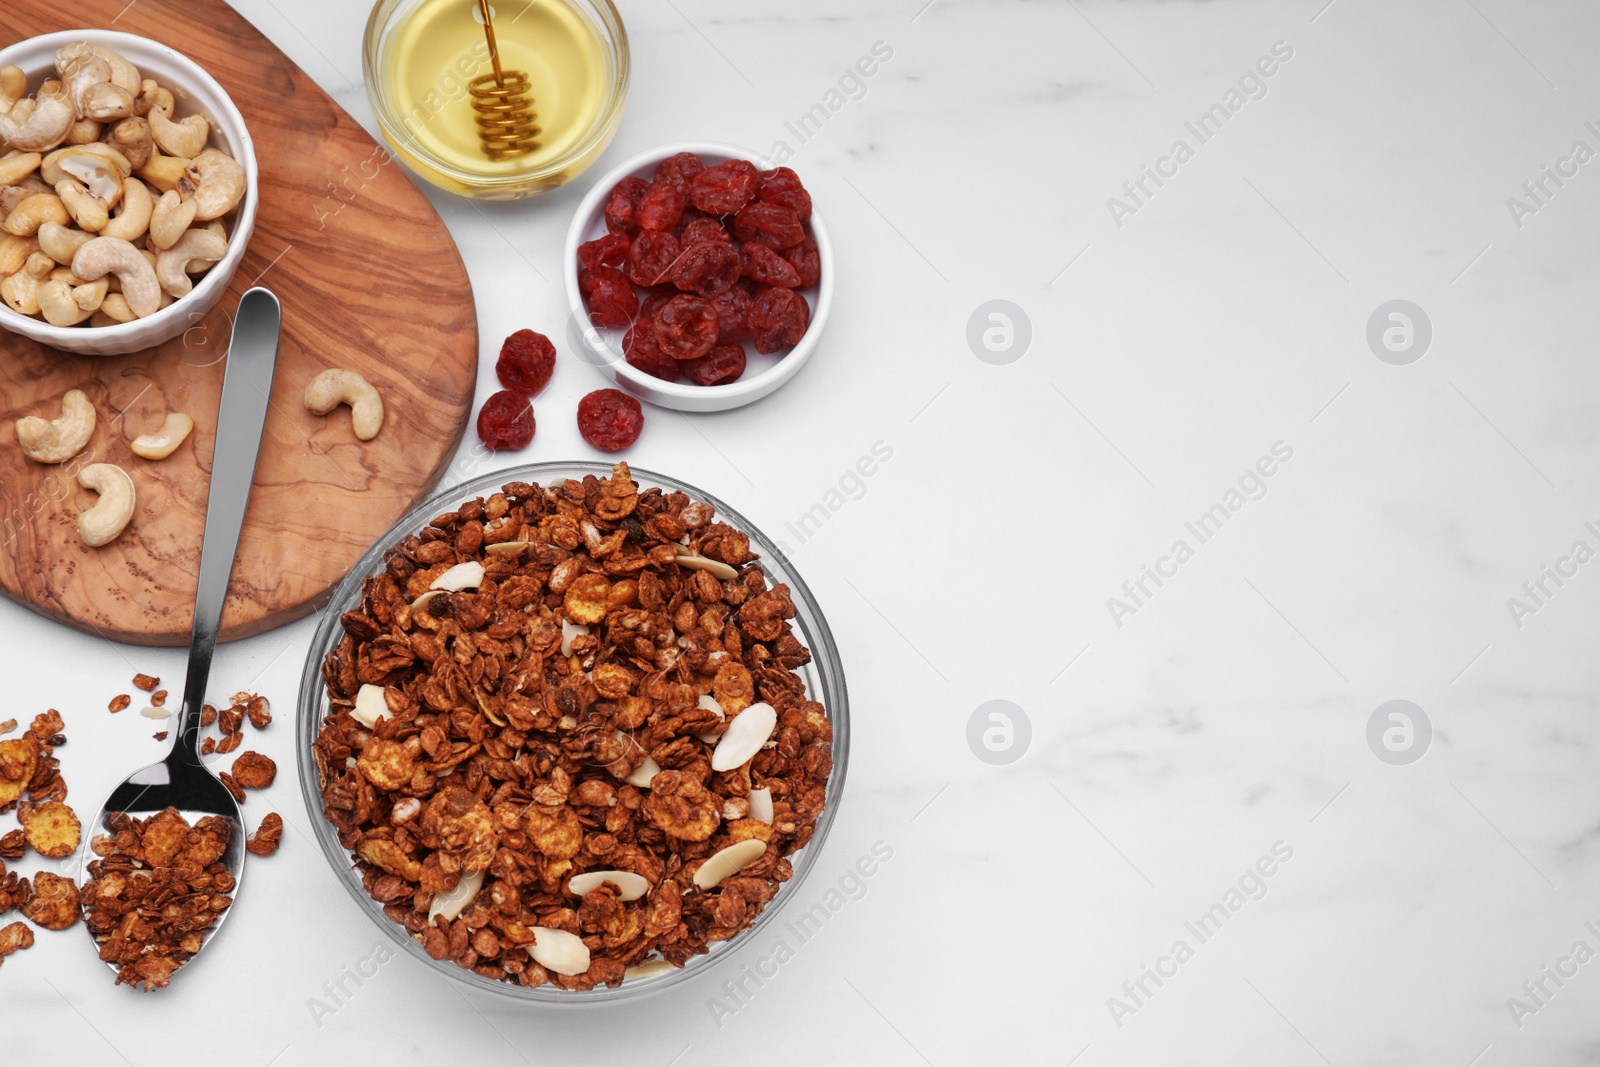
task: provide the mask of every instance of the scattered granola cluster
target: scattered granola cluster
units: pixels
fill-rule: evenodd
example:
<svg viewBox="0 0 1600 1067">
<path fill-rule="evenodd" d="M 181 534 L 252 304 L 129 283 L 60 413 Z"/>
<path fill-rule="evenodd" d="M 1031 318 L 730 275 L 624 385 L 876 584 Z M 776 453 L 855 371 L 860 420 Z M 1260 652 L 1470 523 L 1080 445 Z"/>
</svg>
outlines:
<svg viewBox="0 0 1600 1067">
<path fill-rule="evenodd" d="M 170 808 L 143 820 L 123 814 L 107 816 L 108 835 L 99 835 L 90 842 L 97 858 L 88 865 L 92 879 L 82 888 L 85 922 L 100 946 L 99 958 L 119 967 L 116 984 L 142 985 L 148 991 L 168 985 L 172 974 L 200 950 L 206 932 L 230 904 L 234 880 L 222 860 L 231 836 L 230 822 L 218 816 L 202 816 L 193 827 L 175 810 Z"/>
<path fill-rule="evenodd" d="M 322 665 L 331 705 L 314 745 L 326 816 L 355 860 L 367 892 L 436 959 L 448 959 L 489 979 L 580 991 L 686 961 L 746 928 L 793 872 L 787 856 L 811 839 L 832 768 L 832 725 L 795 670 L 811 658 L 790 630 L 794 609 L 785 585 L 769 587 L 744 534 L 714 519 L 712 507 L 655 488 L 640 492 L 623 463 L 609 477 L 546 487 L 517 482 L 438 518 L 387 553 L 384 573 L 365 580 L 361 607 L 343 616 L 344 637 Z"/>
<path fill-rule="evenodd" d="M 37 926 L 52 930 L 63 930 L 78 921 L 79 895 L 74 880 L 46 871 L 37 872 L 31 880 L 6 869 L 4 861 L 21 859 L 29 847 L 45 858 L 60 859 L 74 854 L 81 838 L 78 816 L 64 803 L 68 791 L 53 751 L 66 743 L 60 712 L 51 709 L 34 717 L 26 734 L 0 743 L 0 814 L 15 809 L 21 827 L 0 835 L 0 916 L 15 908 Z M 0 958 L 33 945 L 34 931 L 19 921 L 0 928 Z"/>
</svg>

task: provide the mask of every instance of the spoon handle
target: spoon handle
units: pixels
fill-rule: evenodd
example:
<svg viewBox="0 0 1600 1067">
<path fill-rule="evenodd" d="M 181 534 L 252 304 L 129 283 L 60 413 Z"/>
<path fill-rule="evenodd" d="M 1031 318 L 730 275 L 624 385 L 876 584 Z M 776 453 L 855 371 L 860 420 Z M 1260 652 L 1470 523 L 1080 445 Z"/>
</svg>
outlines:
<svg viewBox="0 0 1600 1067">
<path fill-rule="evenodd" d="M 281 306 L 273 293 L 259 286 L 243 294 L 235 315 L 217 418 L 214 448 L 179 734 L 172 753 L 198 764 L 198 742 L 202 705 L 263 431 L 278 350 L 281 321 Z"/>
</svg>

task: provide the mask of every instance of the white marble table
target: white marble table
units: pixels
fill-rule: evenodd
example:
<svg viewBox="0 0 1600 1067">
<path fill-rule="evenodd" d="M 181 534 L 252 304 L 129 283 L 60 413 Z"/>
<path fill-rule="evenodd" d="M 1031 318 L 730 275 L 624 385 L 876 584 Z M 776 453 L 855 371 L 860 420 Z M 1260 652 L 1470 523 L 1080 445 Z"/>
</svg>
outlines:
<svg viewBox="0 0 1600 1067">
<path fill-rule="evenodd" d="M 1571 556 L 1600 549 L 1600 370 L 1595 367 L 1600 164 L 1572 158 L 1574 141 L 1600 151 L 1596 8 L 1578 1 L 1429 0 L 1026 3 L 962 0 L 795 3 L 630 0 L 635 88 L 610 160 L 670 139 L 788 145 L 837 236 L 840 298 L 815 363 L 772 399 L 735 413 L 686 419 L 656 411 L 630 459 L 712 489 L 784 537 L 797 563 L 827 608 L 849 670 L 857 733 L 843 811 L 799 907 L 821 902 L 873 848 L 893 853 L 762 986 L 734 999 L 709 980 L 619 1014 L 519 1011 L 394 959 L 356 983 L 377 939 L 315 852 L 292 772 L 291 710 L 311 621 L 222 649 L 215 690 L 257 688 L 276 700 L 280 719 L 261 745 L 285 771 L 264 800 L 290 823 L 281 854 L 260 864 L 218 947 L 160 996 L 113 989 L 78 931 L 50 936 L 0 970 L 7 1062 L 216 1063 L 615 1062 L 1201 1064 L 1582 1064 L 1600 1053 L 1600 761 L 1595 692 L 1600 563 Z M 157 750 L 148 721 L 102 710 L 135 670 L 180 677 L 182 654 L 122 648 L 50 624 L 0 603 L 1 719 L 57 706 L 69 721 L 64 767 L 82 805 Z M 485 345 L 526 324 L 560 330 L 559 246 L 585 182 L 532 204 L 481 206 L 435 195 L 471 269 Z M 370 127 L 360 76 L 361 4 L 241 0 L 240 8 Z M 569 359 L 539 404 L 539 438 L 522 459 L 588 457 L 569 412 L 599 376 Z M 1020 760 L 995 766 L 968 748 L 968 720 L 991 699 L 1024 708 L 1032 738 Z M 1032 342 L 1011 314 L 1011 349 L 977 358 L 968 319 L 992 299 L 1024 310 Z M 1368 346 L 1368 317 L 1392 299 L 1422 308 L 1433 336 L 1421 359 L 1420 318 L 1379 321 L 1401 352 Z M 1381 722 L 1369 748 L 1368 720 L 1389 700 L 1410 700 L 1426 717 Z M 860 85 L 839 78 L 874 47 L 893 53 Z M 859 482 L 849 472 L 875 449 L 889 456 Z M 820 102 L 803 144 L 790 127 Z M 775 934 L 737 957 L 755 967 Z"/>
</svg>

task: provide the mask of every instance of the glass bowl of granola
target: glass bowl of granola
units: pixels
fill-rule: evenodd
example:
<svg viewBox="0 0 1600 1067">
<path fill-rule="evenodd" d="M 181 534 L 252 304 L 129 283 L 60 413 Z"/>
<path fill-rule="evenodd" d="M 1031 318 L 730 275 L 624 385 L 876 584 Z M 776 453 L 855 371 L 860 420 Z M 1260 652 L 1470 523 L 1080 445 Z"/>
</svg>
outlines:
<svg viewBox="0 0 1600 1067">
<path fill-rule="evenodd" d="M 605 1004 L 659 992 L 702 972 L 776 919 L 814 865 L 843 793 L 849 738 L 847 693 L 837 650 L 815 598 L 777 546 L 731 508 L 699 489 L 656 473 L 578 462 L 536 464 L 495 472 L 439 493 L 404 517 L 356 564 L 334 593 L 307 655 L 297 714 L 298 775 L 318 841 L 339 881 L 399 950 L 466 984 L 531 1002 Z"/>
</svg>

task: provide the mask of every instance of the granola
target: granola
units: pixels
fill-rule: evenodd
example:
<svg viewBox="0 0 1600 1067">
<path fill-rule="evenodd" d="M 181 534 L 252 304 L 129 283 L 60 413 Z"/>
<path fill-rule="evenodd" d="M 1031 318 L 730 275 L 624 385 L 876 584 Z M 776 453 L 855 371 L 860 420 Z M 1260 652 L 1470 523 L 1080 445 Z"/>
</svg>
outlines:
<svg viewBox="0 0 1600 1067">
<path fill-rule="evenodd" d="M 191 827 L 179 812 L 170 808 L 143 820 L 121 813 L 107 816 L 107 834 L 91 842 L 97 858 L 88 865 L 92 878 L 82 889 L 84 920 L 100 946 L 99 959 L 118 965 L 117 984 L 142 985 L 148 991 L 168 985 L 172 974 L 200 949 L 207 931 L 231 903 L 235 882 L 222 860 L 231 836 L 231 824 L 217 816 L 203 816 Z M 35 894 L 43 890 L 38 883 L 47 876 L 41 874 L 35 878 Z"/>
<path fill-rule="evenodd" d="M 795 610 L 785 585 L 770 586 L 744 535 L 683 494 L 636 487 L 625 463 L 609 476 L 542 487 L 516 482 L 439 517 L 386 553 L 384 572 L 365 580 L 361 605 L 341 618 L 344 635 L 322 666 L 331 708 L 313 745 L 325 815 L 361 872 L 366 891 L 431 954 L 491 979 L 577 990 L 622 983 L 627 968 L 654 959 L 678 966 L 747 928 L 793 872 L 788 856 L 811 840 L 832 769 L 832 726 L 797 672 L 811 657 L 791 630 Z M 695 879 L 706 859 L 751 839 L 766 847 L 703 886 Z M 761 794 L 766 822 L 752 817 L 751 793 Z M 730 747 L 721 739 L 748 715 Z"/>
</svg>

